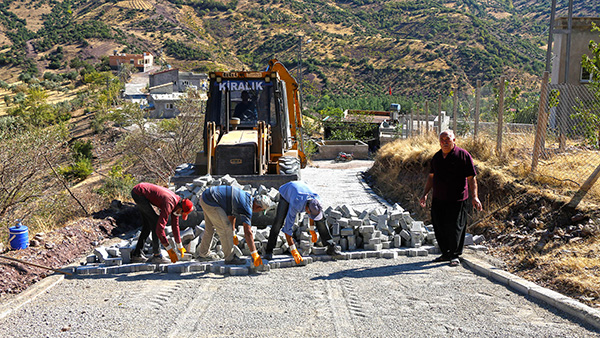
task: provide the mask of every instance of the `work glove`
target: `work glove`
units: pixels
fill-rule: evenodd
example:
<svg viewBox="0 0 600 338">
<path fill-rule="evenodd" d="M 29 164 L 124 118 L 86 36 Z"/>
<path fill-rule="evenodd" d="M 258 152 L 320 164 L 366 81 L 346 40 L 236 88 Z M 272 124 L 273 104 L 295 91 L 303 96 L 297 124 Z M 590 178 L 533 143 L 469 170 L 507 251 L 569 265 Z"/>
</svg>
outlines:
<svg viewBox="0 0 600 338">
<path fill-rule="evenodd" d="M 254 266 L 257 267 L 263 264 L 262 260 L 260 256 L 257 252 L 256 250 L 252 252 L 251 255 L 253 259 Z"/>
<path fill-rule="evenodd" d="M 234 234 L 233 239 L 234 246 L 235 244 L 236 246 L 239 245 L 239 241 L 236 234 L 235 236 Z"/>
<path fill-rule="evenodd" d="M 302 257 L 297 250 L 295 245 L 291 245 L 290 247 L 290 251 L 295 260 L 296 264 L 299 264 L 303 262 L 303 258 Z"/>
<path fill-rule="evenodd" d="M 316 243 L 318 239 L 317 235 L 314 229 L 314 226 L 310 226 L 309 229 L 309 231 L 312 237 L 311 238 L 312 243 Z"/>
<path fill-rule="evenodd" d="M 179 256 L 183 257 L 185 252 L 186 252 L 185 248 L 183 247 L 182 243 L 176 243 L 177 249 L 180 251 L 181 255 Z"/>
<path fill-rule="evenodd" d="M 174 250 L 175 249 L 169 248 L 167 251 L 169 255 L 169 257 L 172 263 L 174 263 L 178 261 L 178 257 Z"/>
</svg>

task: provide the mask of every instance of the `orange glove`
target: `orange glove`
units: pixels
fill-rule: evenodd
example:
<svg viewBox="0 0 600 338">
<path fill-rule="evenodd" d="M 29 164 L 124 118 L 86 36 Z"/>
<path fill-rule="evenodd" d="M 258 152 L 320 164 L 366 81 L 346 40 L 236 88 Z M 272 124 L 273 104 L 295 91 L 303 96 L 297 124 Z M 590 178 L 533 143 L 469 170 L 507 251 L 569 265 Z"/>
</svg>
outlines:
<svg viewBox="0 0 600 338">
<path fill-rule="evenodd" d="M 174 250 L 175 249 L 169 248 L 167 251 L 169 255 L 169 257 L 172 263 L 174 263 L 178 261 L 178 257 Z"/>
<path fill-rule="evenodd" d="M 292 255 L 293 256 L 296 263 L 297 264 L 299 264 L 303 262 L 303 258 L 302 257 L 297 250 L 295 245 L 291 245 L 290 248 L 289 248 Z"/>
<path fill-rule="evenodd" d="M 316 232 L 314 230 L 314 226 L 310 226 L 312 227 L 309 227 L 309 231 L 312 237 L 311 239 L 312 243 L 316 243 L 318 239 Z"/>
<path fill-rule="evenodd" d="M 181 257 L 183 257 L 185 252 L 187 251 L 185 249 L 181 243 L 176 243 L 177 248 L 180 252 L 181 253 Z"/>
<path fill-rule="evenodd" d="M 256 250 L 252 252 L 251 255 L 253 259 L 254 266 L 257 267 L 263 264 L 262 260 L 260 256 L 257 252 Z"/>
<path fill-rule="evenodd" d="M 233 239 L 234 246 L 235 244 L 236 246 L 239 245 L 239 241 L 236 234 L 235 236 L 234 234 Z"/>
</svg>

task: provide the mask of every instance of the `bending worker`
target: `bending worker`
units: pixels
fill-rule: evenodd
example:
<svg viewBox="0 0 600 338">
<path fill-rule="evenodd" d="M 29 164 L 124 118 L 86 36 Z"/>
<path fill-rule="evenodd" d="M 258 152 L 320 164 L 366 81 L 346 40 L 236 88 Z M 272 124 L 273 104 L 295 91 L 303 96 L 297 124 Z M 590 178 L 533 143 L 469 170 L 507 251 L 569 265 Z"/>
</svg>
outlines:
<svg viewBox="0 0 600 338">
<path fill-rule="evenodd" d="M 305 183 L 298 181 L 293 181 L 283 185 L 279 188 L 280 198 L 277 209 L 275 219 L 271 228 L 267 246 L 265 252 L 265 259 L 272 260 L 272 253 L 277 241 L 277 238 L 282 227 L 291 253 L 297 264 L 301 263 L 303 259 L 296 248 L 292 237 L 293 231 L 292 229 L 297 215 L 303 211 L 309 215 L 310 221 L 310 231 L 313 243 L 317 241 L 317 236 L 314 230 L 314 224 L 316 223 L 323 244 L 327 246 L 327 254 L 334 256 L 342 255 L 333 241 L 329 230 L 323 218 L 323 211 L 318 194 L 312 191 Z"/>
<path fill-rule="evenodd" d="M 170 190 L 166 188 L 149 183 L 139 183 L 132 190 L 131 194 L 142 217 L 142 230 L 137 243 L 136 247 L 132 253 L 131 261 L 135 263 L 145 262 L 157 264 L 166 264 L 170 262 L 163 258 L 160 253 L 159 240 L 166 249 L 170 257 L 170 261 L 174 263 L 178 260 L 178 256 L 168 242 L 165 233 L 165 228 L 171 215 L 171 220 L 172 230 L 176 245 L 182 256 L 186 252 L 181 242 L 179 224 L 179 216 L 186 220 L 189 214 L 193 209 L 193 203 L 188 199 L 183 199 Z M 147 260 L 142 253 L 142 250 L 150 232 L 152 232 L 152 241 L 153 257 Z M 161 211 L 158 216 L 152 206 L 156 207 Z"/>
<path fill-rule="evenodd" d="M 245 240 L 251 253 L 254 265 L 258 266 L 262 264 L 262 260 L 259 255 L 256 248 L 251 228 L 251 220 L 253 212 L 259 212 L 266 209 L 270 206 L 270 201 L 267 196 L 257 196 L 253 199 L 249 193 L 239 188 L 230 186 L 217 186 L 206 189 L 203 193 L 200 202 L 204 213 L 205 223 L 205 232 L 202 238 L 199 251 L 198 253 L 200 260 L 210 260 L 213 255 L 209 252 L 215 229 L 220 239 L 224 256 L 225 264 L 236 265 L 240 265 L 245 264 L 246 260 L 236 257 L 233 251 L 233 229 L 236 223 L 236 218 L 239 217 L 243 225 L 245 236 Z"/>
</svg>

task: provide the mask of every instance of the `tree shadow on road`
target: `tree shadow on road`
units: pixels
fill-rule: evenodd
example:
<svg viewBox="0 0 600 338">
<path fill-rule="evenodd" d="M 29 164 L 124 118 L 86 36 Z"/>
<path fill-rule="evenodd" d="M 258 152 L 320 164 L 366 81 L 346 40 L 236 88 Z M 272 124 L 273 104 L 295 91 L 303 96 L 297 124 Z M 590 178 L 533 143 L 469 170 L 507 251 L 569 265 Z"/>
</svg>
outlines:
<svg viewBox="0 0 600 338">
<path fill-rule="evenodd" d="M 335 272 L 325 276 L 319 276 L 311 278 L 311 280 L 331 280 L 345 278 L 368 278 L 389 276 L 407 274 L 427 274 L 426 270 L 434 268 L 439 268 L 444 263 L 433 263 L 429 261 L 420 261 L 420 262 L 397 264 L 399 265 L 392 265 L 373 268 L 354 268 Z"/>
</svg>

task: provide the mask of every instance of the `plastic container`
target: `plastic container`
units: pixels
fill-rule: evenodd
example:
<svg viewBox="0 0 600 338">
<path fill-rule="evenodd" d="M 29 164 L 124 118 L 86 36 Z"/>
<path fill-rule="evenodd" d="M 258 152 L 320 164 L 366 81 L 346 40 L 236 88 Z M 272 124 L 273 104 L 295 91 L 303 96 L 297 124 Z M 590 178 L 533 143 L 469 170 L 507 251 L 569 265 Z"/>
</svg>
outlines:
<svg viewBox="0 0 600 338">
<path fill-rule="evenodd" d="M 20 220 L 17 220 L 17 225 L 9 228 L 9 241 L 10 247 L 14 250 L 24 249 L 28 247 L 29 243 L 29 238 L 28 227 L 23 225 Z"/>
</svg>

